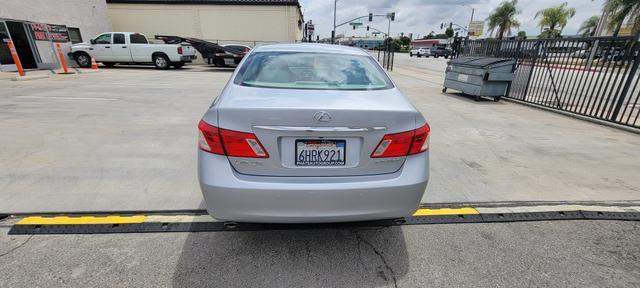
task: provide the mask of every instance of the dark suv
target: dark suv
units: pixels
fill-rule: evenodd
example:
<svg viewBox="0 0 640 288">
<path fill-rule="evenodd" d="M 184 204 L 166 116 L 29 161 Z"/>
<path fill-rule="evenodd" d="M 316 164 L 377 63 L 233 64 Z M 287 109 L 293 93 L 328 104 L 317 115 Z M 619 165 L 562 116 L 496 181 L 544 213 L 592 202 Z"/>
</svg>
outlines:
<svg viewBox="0 0 640 288">
<path fill-rule="evenodd" d="M 450 57 L 452 53 L 451 50 L 443 47 L 432 47 L 431 50 L 431 56 L 433 56 L 436 58 L 443 56 L 442 57 L 448 58 Z"/>
</svg>

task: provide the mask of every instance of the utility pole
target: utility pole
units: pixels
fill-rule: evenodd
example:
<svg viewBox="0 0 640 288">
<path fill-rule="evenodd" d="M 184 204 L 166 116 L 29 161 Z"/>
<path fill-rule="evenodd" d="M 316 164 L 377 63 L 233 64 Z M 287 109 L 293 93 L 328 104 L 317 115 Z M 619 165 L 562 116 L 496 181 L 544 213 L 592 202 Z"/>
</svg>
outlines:
<svg viewBox="0 0 640 288">
<path fill-rule="evenodd" d="M 334 12 L 333 25 L 333 29 L 331 35 L 331 44 L 334 44 L 335 42 L 335 38 L 336 20 L 336 16 L 337 0 L 334 0 Z"/>
<path fill-rule="evenodd" d="M 467 31 L 467 36 L 469 36 L 469 32 L 472 24 L 475 10 L 475 8 L 471 7 L 472 9 L 471 17 L 469 25 Z"/>
</svg>

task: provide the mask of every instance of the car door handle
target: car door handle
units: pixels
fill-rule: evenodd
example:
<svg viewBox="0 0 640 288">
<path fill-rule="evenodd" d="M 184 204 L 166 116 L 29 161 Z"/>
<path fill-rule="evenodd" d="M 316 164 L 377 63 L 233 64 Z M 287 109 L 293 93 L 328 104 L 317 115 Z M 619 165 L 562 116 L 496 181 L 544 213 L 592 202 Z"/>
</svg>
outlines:
<svg viewBox="0 0 640 288">
<path fill-rule="evenodd" d="M 127 48 L 127 46 L 122 46 L 122 48 Z"/>
<path fill-rule="evenodd" d="M 105 46 L 105 48 L 110 48 L 110 46 Z"/>
</svg>

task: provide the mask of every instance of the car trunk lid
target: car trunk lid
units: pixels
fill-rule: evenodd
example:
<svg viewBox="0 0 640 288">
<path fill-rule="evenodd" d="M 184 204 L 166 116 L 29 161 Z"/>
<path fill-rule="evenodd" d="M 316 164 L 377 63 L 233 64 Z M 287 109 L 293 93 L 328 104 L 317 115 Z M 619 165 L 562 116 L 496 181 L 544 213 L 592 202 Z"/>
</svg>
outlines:
<svg viewBox="0 0 640 288">
<path fill-rule="evenodd" d="M 405 157 L 371 158 L 370 156 L 385 134 L 414 130 L 417 113 L 415 109 L 397 89 L 358 91 L 284 89 L 258 88 L 232 85 L 225 92 L 218 106 L 218 120 L 220 128 L 254 133 L 269 154 L 269 158 L 262 159 L 239 157 L 229 157 L 231 165 L 239 172 L 244 174 L 276 176 L 338 176 L 382 174 L 395 172 L 402 166 Z M 319 146 L 335 151 L 328 153 L 339 157 L 326 157 L 315 155 L 313 151 Z M 300 153 L 305 153 L 307 162 L 300 159 Z"/>
</svg>

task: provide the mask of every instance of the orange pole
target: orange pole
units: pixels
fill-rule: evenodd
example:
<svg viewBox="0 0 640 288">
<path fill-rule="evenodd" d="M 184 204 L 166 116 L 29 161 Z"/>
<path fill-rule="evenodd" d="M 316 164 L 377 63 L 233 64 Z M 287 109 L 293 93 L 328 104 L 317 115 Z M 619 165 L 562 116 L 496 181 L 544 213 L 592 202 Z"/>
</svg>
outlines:
<svg viewBox="0 0 640 288">
<path fill-rule="evenodd" d="M 66 64 L 66 61 L 62 52 L 61 48 L 60 43 L 56 43 L 56 47 L 61 64 L 64 72 L 66 75 L 68 72 L 68 68 Z"/>
<path fill-rule="evenodd" d="M 12 40 L 9 40 L 8 45 L 12 57 L 15 65 L 16 65 L 18 72 L 20 76 L 25 76 L 25 73 L 22 66 L 16 50 Z"/>
</svg>

